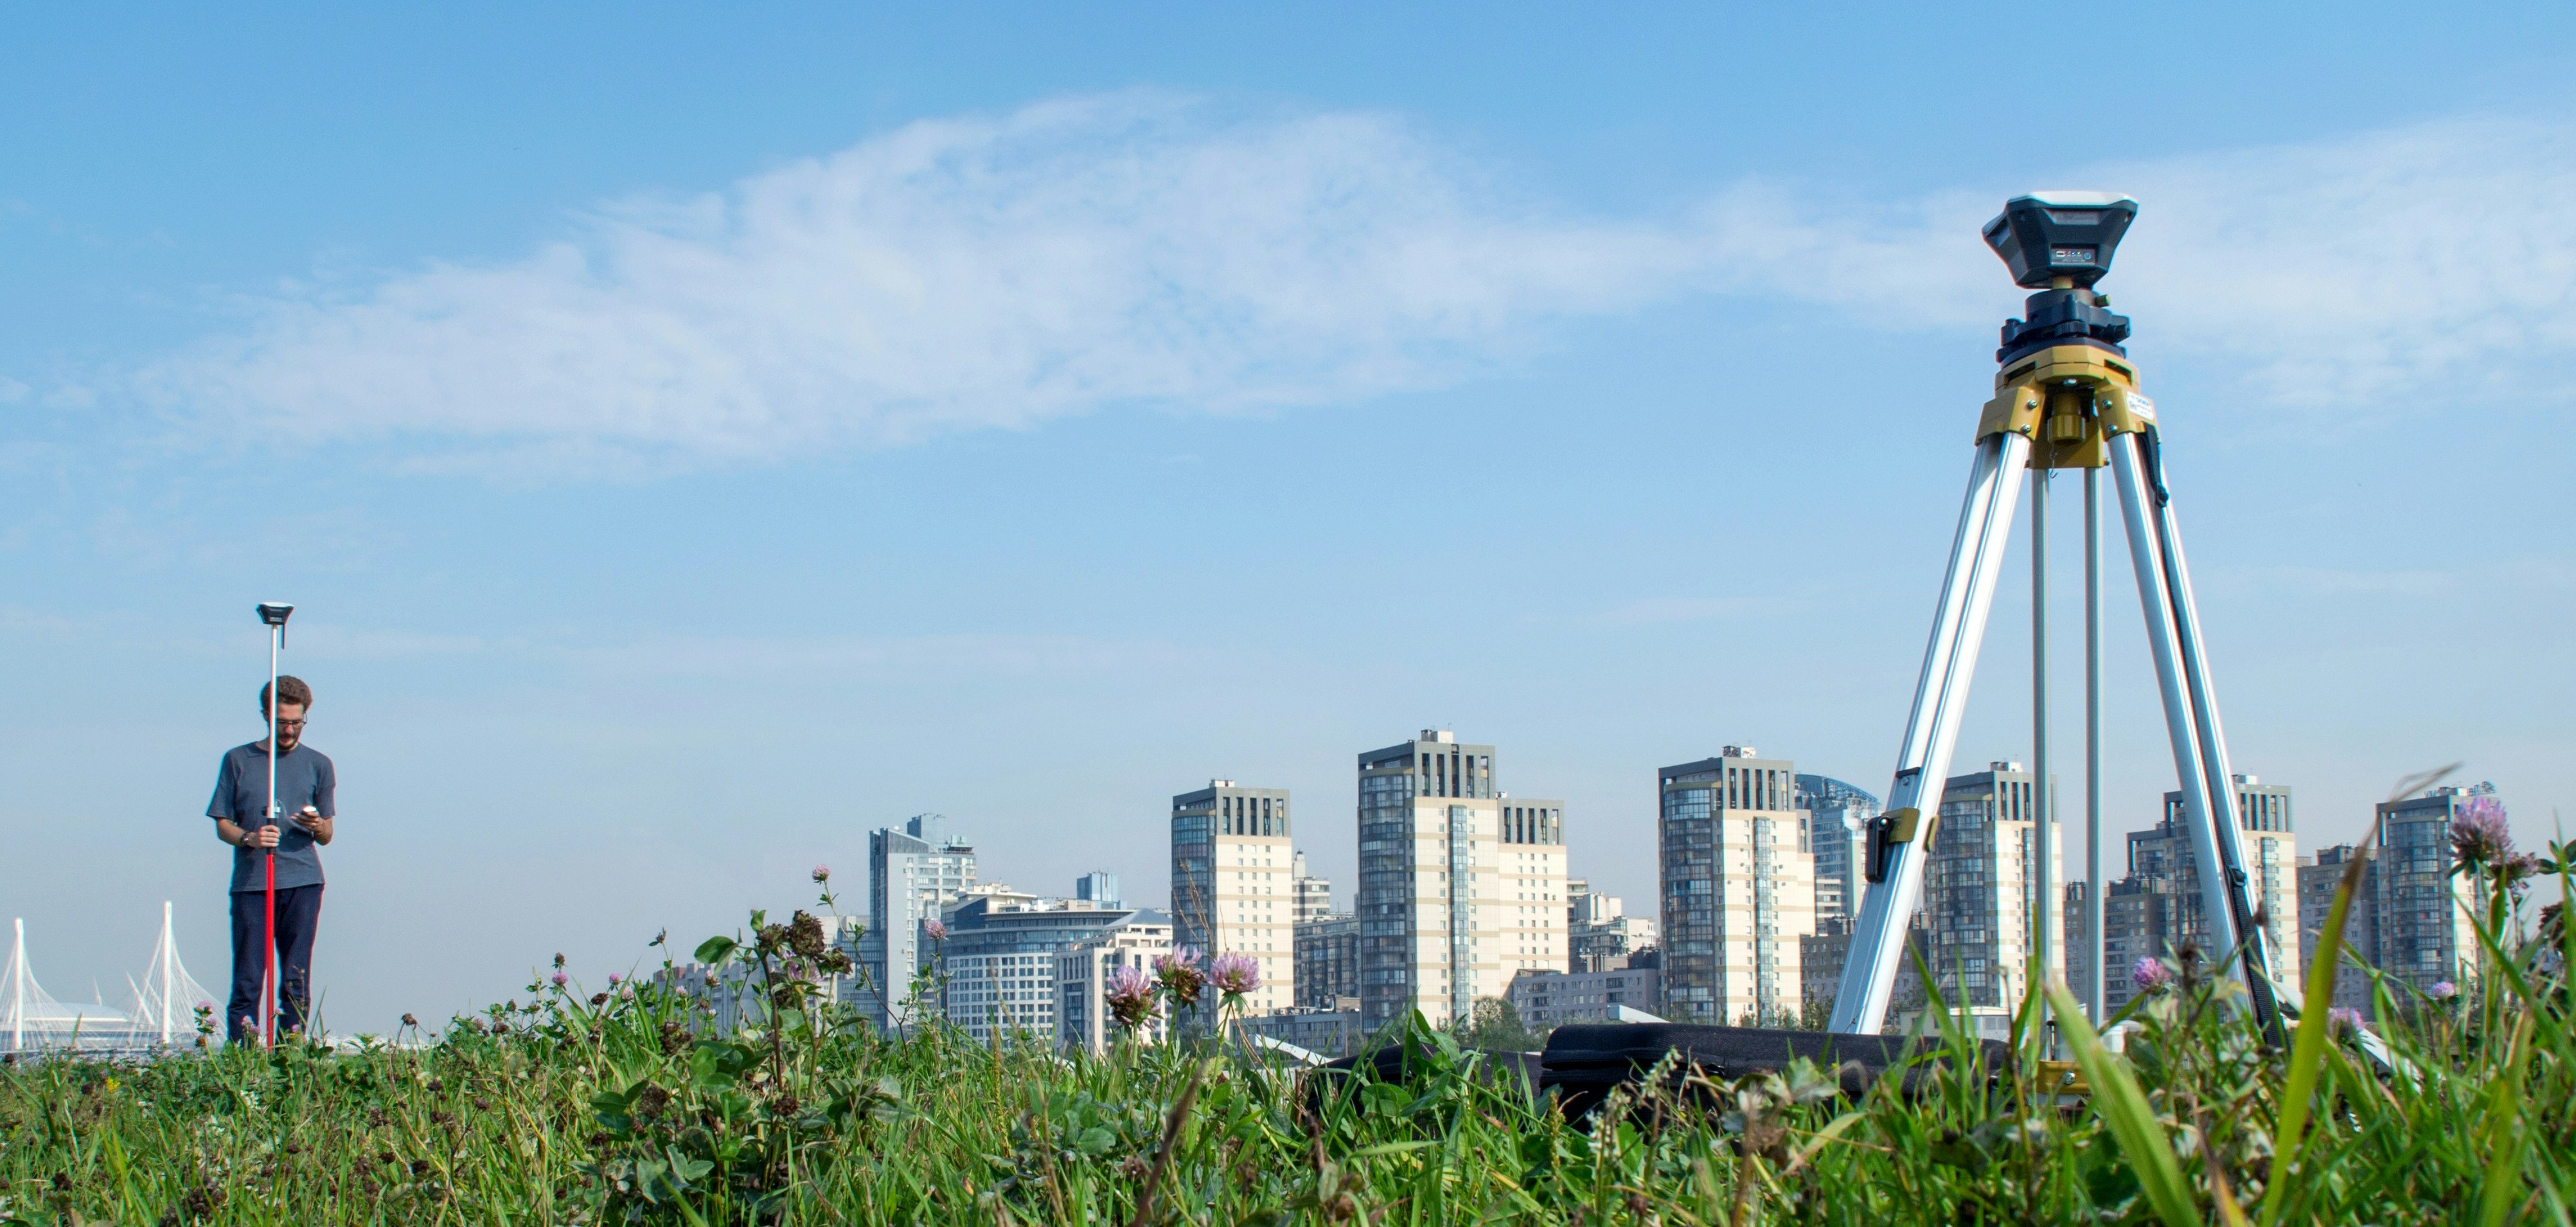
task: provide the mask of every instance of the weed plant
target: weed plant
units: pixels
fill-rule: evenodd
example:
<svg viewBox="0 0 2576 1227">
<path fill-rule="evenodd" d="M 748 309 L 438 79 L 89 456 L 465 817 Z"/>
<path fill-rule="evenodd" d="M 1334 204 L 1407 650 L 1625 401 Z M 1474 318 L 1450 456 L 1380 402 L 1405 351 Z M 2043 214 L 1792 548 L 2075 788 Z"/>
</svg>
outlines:
<svg viewBox="0 0 2576 1227">
<path fill-rule="evenodd" d="M 1717 1082 L 1670 1059 L 1582 1122 L 1418 1018 L 1380 1039 L 1414 1050 L 1406 1081 L 1308 1071 L 1242 1042 L 1238 1033 L 1069 1054 L 1023 1040 L 980 1044 L 935 1015 L 935 980 L 914 986 L 921 1023 L 881 1037 L 849 1020 L 818 987 L 843 970 L 809 916 L 701 947 L 709 961 L 738 963 L 759 1005 L 752 1023 L 718 1035 L 701 1005 L 648 980 L 587 995 L 560 971 L 520 1001 L 457 1020 L 431 1041 L 216 1049 L 140 1062 L 62 1057 L 0 1068 L 0 1223 L 1194 1224 L 2417 1223 L 2569 1222 L 2576 1059 L 2566 975 L 2576 939 L 2554 909 L 2526 926 L 2519 891 L 2536 874 L 2570 877 L 2563 845 L 2544 860 L 2492 849 L 2462 863 L 2479 887 L 2483 974 L 2453 997 L 2432 997 L 2331 953 L 2319 960 L 2286 1049 L 2254 1027 L 2219 955 L 2141 969 L 2149 988 L 2124 1016 L 2125 1052 L 2107 1052 L 2061 987 L 2024 1001 L 2009 1063 L 1996 1068 L 1956 1029 L 1944 1029 L 1910 1098 L 1888 1077 L 1855 1102 L 1840 1096 L 1834 1071 L 1805 1066 Z M 1218 983 L 1187 966 L 1124 998 L 1139 1023 Z M 2324 1008 L 2337 976 L 2366 975 L 2378 1006 L 2375 1039 Z M 2040 1062 L 2039 1024 L 2053 1016 L 2084 1077 Z M 2329 926 L 2338 937 L 2353 876 Z"/>
</svg>

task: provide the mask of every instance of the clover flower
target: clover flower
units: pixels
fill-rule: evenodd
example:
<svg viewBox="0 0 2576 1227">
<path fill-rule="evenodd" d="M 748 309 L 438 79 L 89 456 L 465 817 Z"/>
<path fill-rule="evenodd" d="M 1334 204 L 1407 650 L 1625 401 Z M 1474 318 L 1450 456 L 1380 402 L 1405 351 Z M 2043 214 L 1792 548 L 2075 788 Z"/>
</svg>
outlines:
<svg viewBox="0 0 2576 1227">
<path fill-rule="evenodd" d="M 1208 981 L 1231 1001 L 1260 988 L 1261 980 L 1258 962 L 1250 956 L 1239 953 L 1229 952 L 1220 954 L 1211 962 L 1208 974 Z"/>
<path fill-rule="evenodd" d="M 2528 880 L 2543 871 L 2541 858 L 2528 853 L 2515 853 L 2497 864 L 2496 873 L 2499 883 L 2511 889 L 2518 899 L 2527 887 Z"/>
<path fill-rule="evenodd" d="M 564 973 L 559 971 L 552 975 L 551 982 L 556 989 L 563 989 L 568 983 L 568 976 Z"/>
<path fill-rule="evenodd" d="M 2455 856 L 2461 868 L 2473 870 L 2493 866 L 2501 866 L 2513 856 L 2512 840 L 2505 807 L 2492 796 L 2478 795 L 2465 801 L 2451 822 L 2449 834 Z"/>
<path fill-rule="evenodd" d="M 2350 1034 L 2358 1030 L 2363 1024 L 2363 1017 L 2358 1009 L 2348 1006 L 2338 1006 L 2330 1009 L 2328 1013 L 2329 1032 L 2338 1036 Z"/>
<path fill-rule="evenodd" d="M 830 877 L 830 870 L 827 865 L 817 864 L 811 871 L 811 879 L 817 883 L 827 883 Z"/>
<path fill-rule="evenodd" d="M 613 988 L 623 982 L 624 978 L 621 973 L 610 973 L 607 978 L 608 984 Z"/>
<path fill-rule="evenodd" d="M 1131 1032 L 1149 1019 L 1154 1011 L 1154 982 L 1141 968 L 1123 964 L 1109 971 L 1104 988 L 1104 1001 L 1118 1025 Z"/>
<path fill-rule="evenodd" d="M 2445 1001 L 2455 998 L 2460 990 L 2452 981 L 2442 980 L 2434 983 L 2426 990 L 2427 996 L 2438 1001 Z"/>
<path fill-rule="evenodd" d="M 2133 966 L 2130 978 L 2134 990 L 2143 993 L 2159 991 L 2170 986 L 2175 978 L 2172 970 L 2160 960 L 2152 957 L 2140 958 Z"/>
<path fill-rule="evenodd" d="M 935 918 L 924 920 L 923 927 L 924 933 L 934 940 L 944 940 L 948 933 L 948 929 L 942 920 Z"/>
<path fill-rule="evenodd" d="M 1198 967 L 1202 953 L 1193 947 L 1181 946 L 1168 954 L 1155 956 L 1153 963 L 1154 970 L 1165 991 L 1184 1007 L 1196 1006 L 1206 983 L 1206 974 Z"/>
</svg>

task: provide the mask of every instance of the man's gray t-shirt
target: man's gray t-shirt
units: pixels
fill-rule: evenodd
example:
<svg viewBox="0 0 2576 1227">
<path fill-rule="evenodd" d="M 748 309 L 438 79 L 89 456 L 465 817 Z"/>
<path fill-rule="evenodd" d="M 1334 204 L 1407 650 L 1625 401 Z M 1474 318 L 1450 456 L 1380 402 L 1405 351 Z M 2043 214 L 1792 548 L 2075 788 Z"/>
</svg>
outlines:
<svg viewBox="0 0 2576 1227">
<path fill-rule="evenodd" d="M 276 790 L 281 809 L 281 838 L 275 852 L 275 885 L 279 888 L 323 885 L 324 877 L 313 836 L 286 818 L 310 804 L 325 818 L 334 817 L 335 770 L 327 756 L 301 743 L 277 758 Z M 214 819 L 228 819 L 251 831 L 265 824 L 268 784 L 268 756 L 264 747 L 254 742 L 226 751 L 207 816 Z M 231 892 L 261 892 L 268 883 L 263 869 L 264 851 L 235 847 Z"/>
</svg>

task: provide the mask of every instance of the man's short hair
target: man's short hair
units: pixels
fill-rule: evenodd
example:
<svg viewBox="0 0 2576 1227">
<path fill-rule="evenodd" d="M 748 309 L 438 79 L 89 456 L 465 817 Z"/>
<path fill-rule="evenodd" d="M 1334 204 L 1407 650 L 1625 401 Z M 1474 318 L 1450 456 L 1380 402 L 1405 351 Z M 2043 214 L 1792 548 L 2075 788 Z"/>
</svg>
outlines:
<svg viewBox="0 0 2576 1227">
<path fill-rule="evenodd" d="M 299 678 L 289 675 L 280 675 L 276 680 L 277 691 L 280 705 L 293 704 L 309 708 L 312 703 L 312 693 L 308 685 Z M 259 697 L 259 708 L 264 716 L 270 709 L 270 694 L 268 686 L 263 685 Z"/>
</svg>

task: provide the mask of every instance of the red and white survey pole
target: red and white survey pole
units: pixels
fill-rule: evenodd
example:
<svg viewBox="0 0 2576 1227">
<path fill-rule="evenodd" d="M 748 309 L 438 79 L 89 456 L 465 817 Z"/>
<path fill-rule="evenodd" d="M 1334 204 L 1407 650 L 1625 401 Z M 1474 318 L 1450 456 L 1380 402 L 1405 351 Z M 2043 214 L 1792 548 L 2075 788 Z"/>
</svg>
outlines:
<svg viewBox="0 0 2576 1227">
<path fill-rule="evenodd" d="M 266 705 L 268 765 L 267 804 L 263 822 L 271 827 L 279 823 L 282 814 L 276 798 L 279 725 L 277 684 L 284 629 L 295 607 L 287 603 L 262 602 L 256 607 L 263 623 L 271 629 L 271 666 Z M 262 1044 L 273 1046 L 278 987 L 275 940 L 275 846 L 263 849 L 265 881 L 264 892 L 264 948 L 265 969 L 260 997 Z"/>
</svg>

